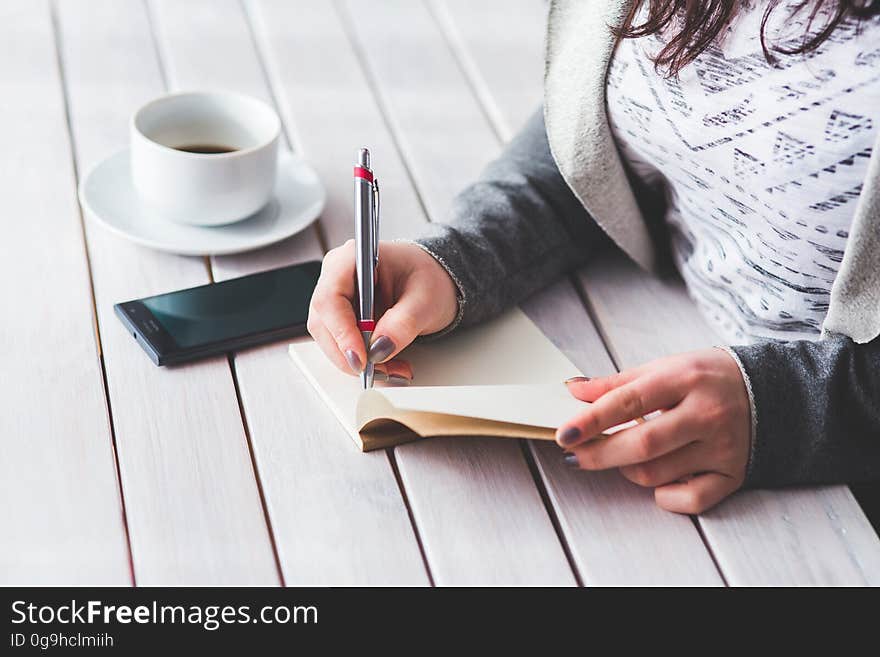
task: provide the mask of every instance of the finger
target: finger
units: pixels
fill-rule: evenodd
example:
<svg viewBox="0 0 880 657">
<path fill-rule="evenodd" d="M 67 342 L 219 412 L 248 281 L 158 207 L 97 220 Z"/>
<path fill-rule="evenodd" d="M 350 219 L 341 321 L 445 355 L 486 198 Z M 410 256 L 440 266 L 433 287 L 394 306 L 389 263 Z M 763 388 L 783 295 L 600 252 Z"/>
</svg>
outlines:
<svg viewBox="0 0 880 657">
<path fill-rule="evenodd" d="M 355 269 L 356 265 L 354 240 L 349 239 L 344 245 L 333 249 L 327 253 L 322 262 L 321 272 L 315 288 L 324 288 L 329 292 L 334 292 L 353 299 L 356 293 Z"/>
<path fill-rule="evenodd" d="M 413 381 L 413 370 L 409 361 L 401 359 L 396 359 L 376 366 L 375 380 L 395 385 L 407 385 Z M 352 374 L 357 374 L 349 365 L 346 359 L 340 354 L 335 342 L 327 331 L 323 328 L 316 330 L 313 336 L 318 344 L 335 365 L 347 373 Z"/>
<path fill-rule="evenodd" d="M 412 381 L 413 377 L 413 372 L 412 367 L 409 361 L 402 359 L 394 359 L 378 365 L 375 370 L 382 372 L 391 377 L 398 377 Z"/>
<path fill-rule="evenodd" d="M 324 326 L 319 321 L 314 324 L 310 323 L 309 328 L 310 333 L 326 356 L 341 370 L 346 373 L 354 375 L 356 373 L 339 350 L 336 342 Z"/>
<path fill-rule="evenodd" d="M 623 476 L 635 484 L 646 487 L 655 487 L 679 481 L 684 477 L 708 470 L 709 456 L 705 442 L 695 441 L 660 457 L 641 463 L 621 467 L 620 471 Z"/>
<path fill-rule="evenodd" d="M 644 365 L 636 368 L 632 368 L 606 376 L 593 378 L 585 377 L 574 377 L 565 381 L 568 389 L 574 397 L 582 401 L 592 402 L 608 392 L 634 380 L 644 372 Z"/>
<path fill-rule="evenodd" d="M 404 386 L 408 386 L 412 383 L 411 380 L 401 376 L 395 375 L 387 375 L 384 371 L 376 370 L 374 373 L 374 385 L 379 383 L 394 387 Z"/>
<path fill-rule="evenodd" d="M 419 334 L 422 327 L 418 318 L 425 314 L 430 300 L 415 292 L 409 292 L 401 296 L 400 300 L 383 314 L 377 323 L 373 333 L 374 337 L 369 350 L 369 361 L 375 363 L 382 363 L 392 358 L 415 339 Z"/>
<path fill-rule="evenodd" d="M 640 377 L 603 395 L 573 419 L 560 426 L 556 435 L 557 442 L 563 447 L 570 448 L 600 434 L 603 431 L 643 416 L 655 410 L 670 408 L 683 399 L 684 393 L 671 383 L 662 371 Z"/>
<path fill-rule="evenodd" d="M 714 506 L 738 489 L 742 483 L 738 479 L 718 473 L 711 472 L 698 475 L 685 482 L 668 484 L 655 489 L 655 500 L 658 506 L 666 510 L 678 513 L 694 515 L 702 513 Z"/>
<path fill-rule="evenodd" d="M 354 246 L 353 239 L 343 245 L 328 252 L 322 263 L 321 273 L 310 303 L 308 323 L 309 331 L 331 359 L 338 362 L 334 355 L 334 351 L 327 346 L 323 334 L 319 341 L 317 333 L 322 332 L 320 326 L 329 334 L 346 361 L 346 367 L 356 373 L 361 371 L 366 360 L 366 348 L 357 326 L 352 304 L 356 294 Z"/>
<path fill-rule="evenodd" d="M 312 305 L 318 319 L 335 343 L 339 351 L 345 358 L 352 370 L 356 373 L 361 371 L 366 360 L 366 349 L 350 299 L 337 294 L 324 294 L 313 298 Z"/>
<path fill-rule="evenodd" d="M 690 443 L 699 438 L 699 427 L 690 413 L 681 409 L 674 409 L 648 421 L 618 432 L 606 438 L 592 441 L 570 449 L 575 456 L 578 467 L 590 470 L 600 470 L 647 462 L 674 451 Z"/>
</svg>

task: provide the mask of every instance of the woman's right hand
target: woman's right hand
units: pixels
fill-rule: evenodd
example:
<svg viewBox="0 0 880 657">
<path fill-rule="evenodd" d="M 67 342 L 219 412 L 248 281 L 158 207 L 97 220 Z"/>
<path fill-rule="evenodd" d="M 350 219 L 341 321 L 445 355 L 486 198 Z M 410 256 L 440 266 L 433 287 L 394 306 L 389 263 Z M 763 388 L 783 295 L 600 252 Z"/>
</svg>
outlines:
<svg viewBox="0 0 880 657">
<path fill-rule="evenodd" d="M 354 241 L 350 240 L 343 245 L 328 252 L 323 261 L 321 273 L 311 300 L 307 328 L 328 358 L 340 369 L 351 374 L 359 374 L 367 361 L 383 365 L 377 369 L 392 378 L 412 379 L 413 374 L 408 362 L 391 360 L 418 336 L 440 331 L 454 321 L 458 311 L 456 285 L 444 268 L 428 253 L 415 244 L 396 242 L 380 242 L 376 306 L 383 311 L 376 324 L 371 345 L 368 353 L 361 336 L 354 308 L 357 296 Z"/>
</svg>

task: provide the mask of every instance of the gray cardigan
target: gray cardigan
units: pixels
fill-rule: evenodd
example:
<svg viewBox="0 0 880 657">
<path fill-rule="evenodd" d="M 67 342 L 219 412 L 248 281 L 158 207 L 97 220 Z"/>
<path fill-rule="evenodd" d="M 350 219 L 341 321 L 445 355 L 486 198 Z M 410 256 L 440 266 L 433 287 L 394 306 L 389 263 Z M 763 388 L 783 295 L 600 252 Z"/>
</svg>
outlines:
<svg viewBox="0 0 880 657">
<path fill-rule="evenodd" d="M 460 308 L 455 326 L 477 323 L 518 302 L 566 272 L 587 263 L 596 250 L 618 246 L 643 268 L 657 272 L 664 240 L 650 228 L 650 209 L 640 207 L 613 142 L 605 113 L 604 81 L 614 42 L 607 25 L 620 23 L 631 0 L 552 2 L 549 19 L 544 114 L 534 116 L 497 161 L 489 165 L 479 180 L 457 197 L 442 232 L 417 242 L 439 260 L 458 284 Z M 745 483 L 752 486 L 869 481 L 880 479 L 880 308 L 880 159 L 875 148 L 840 270 L 834 284 L 821 340 L 814 342 L 769 342 L 732 347 L 752 391 L 753 447 Z"/>
</svg>

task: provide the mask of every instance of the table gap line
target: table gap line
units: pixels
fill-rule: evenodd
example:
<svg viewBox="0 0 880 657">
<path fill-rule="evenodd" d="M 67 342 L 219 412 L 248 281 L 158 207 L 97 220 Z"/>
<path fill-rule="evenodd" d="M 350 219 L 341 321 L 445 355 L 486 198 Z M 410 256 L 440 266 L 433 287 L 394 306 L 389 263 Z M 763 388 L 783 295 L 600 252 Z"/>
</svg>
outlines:
<svg viewBox="0 0 880 657">
<path fill-rule="evenodd" d="M 570 276 L 576 291 L 597 331 L 607 353 L 618 373 L 624 369 L 621 365 L 622 361 L 617 355 L 612 342 L 601 319 L 596 311 L 595 307 L 583 282 L 575 274 Z M 727 578 L 716 556 L 709 538 L 704 531 L 698 516 L 691 515 L 690 518 L 704 546 L 724 585 L 729 586 Z"/>
<path fill-rule="evenodd" d="M 240 416 L 242 423 L 250 461 L 252 466 L 264 517 L 267 527 L 278 577 L 282 587 L 286 586 L 285 578 L 279 554 L 272 521 L 258 468 L 250 430 L 241 393 L 233 354 L 226 354 L 231 373 Z"/>
<path fill-rule="evenodd" d="M 598 315 L 586 289 L 576 275 L 570 273 L 568 277 L 572 284 L 599 336 L 604 348 L 614 367 L 618 372 L 622 370 L 621 361 L 617 355 L 612 342 L 607 334 L 605 327 Z M 725 588 L 729 585 L 726 577 L 699 520 L 698 516 L 689 516 Z"/>
<path fill-rule="evenodd" d="M 560 543 L 574 577 L 577 587 L 585 587 L 584 581 L 577 566 L 570 546 L 562 528 L 559 518 L 555 511 L 547 489 L 546 483 L 540 473 L 537 463 L 530 447 L 531 440 L 519 439 L 519 444 L 522 454 L 539 494 L 542 503 Z"/>
<path fill-rule="evenodd" d="M 51 28 L 53 33 L 56 65 L 58 69 L 61 86 L 65 126 L 68 137 L 68 145 L 75 186 L 76 204 L 79 209 L 79 225 L 84 255 L 86 261 L 93 322 L 93 327 L 98 355 L 103 357 L 103 348 L 99 330 L 97 309 L 91 260 L 84 222 L 78 196 L 78 188 L 80 174 L 76 156 L 76 143 L 71 124 L 66 76 L 61 53 L 61 37 L 56 12 L 56 0 L 51 0 L 49 7 Z"/>
<path fill-rule="evenodd" d="M 269 71 L 270 57 L 255 29 L 249 3 L 239 0 L 239 4 L 254 50 L 264 83 L 269 93 L 270 103 L 281 119 L 282 129 L 282 137 L 290 150 L 294 153 L 301 149 L 295 126 L 292 120 L 285 120 L 277 90 Z M 275 533 L 257 461 L 233 355 L 229 355 L 228 360 L 252 466 L 269 534 L 278 573 L 282 586 L 286 585 Z M 394 475 L 418 545 L 429 582 L 433 585 L 433 576 L 427 565 L 421 541 L 407 497 L 402 488 L 402 483 L 393 455 L 389 455 L 389 465 Z M 167 90 L 169 86 L 165 74 L 166 61 L 163 56 L 157 32 L 158 20 L 151 19 L 150 29 L 154 31 L 153 40 L 156 47 L 158 61 Z M 320 219 L 312 225 L 323 254 L 328 251 L 327 241 Z M 212 257 L 205 257 L 206 267 L 210 280 L 214 282 Z M 151 1 L 146 0 L 148 9 Z"/>
<path fill-rule="evenodd" d="M 391 113 L 384 100 L 374 74 L 367 62 L 368 58 L 361 45 L 351 23 L 352 19 L 348 12 L 339 0 L 334 0 L 333 5 L 346 36 L 356 56 L 358 63 L 367 85 L 372 93 L 377 105 L 381 119 L 386 128 L 392 143 L 404 166 L 403 167 L 411 187 L 415 195 L 424 217 L 428 223 L 432 222 L 431 216 L 428 210 L 420 189 L 413 175 L 410 164 L 391 120 Z"/>
<path fill-rule="evenodd" d="M 473 64 L 468 65 L 466 47 L 454 33 L 456 29 L 449 15 L 441 16 L 441 12 L 446 13 L 445 6 L 441 8 L 436 2 L 426 0 L 425 5 L 429 14 L 435 23 L 448 48 L 459 71 L 476 100 L 477 104 L 491 129 L 499 145 L 503 146 L 509 140 L 505 135 L 506 131 L 500 123 L 500 117 L 488 105 L 492 99 L 488 91 L 483 93 L 475 77 L 477 73 Z M 563 550 L 578 586 L 583 588 L 584 582 L 578 569 L 566 535 L 562 527 L 559 516 L 547 491 L 547 483 L 541 474 L 527 441 L 520 441 L 523 455 L 542 502 Z M 608 345 L 603 336 L 600 336 L 607 353 Z M 596 323 L 589 308 L 586 308 L 592 322 Z M 581 292 L 575 287 L 576 292 L 583 303 Z M 612 356 L 612 362 L 617 366 Z"/>
<path fill-rule="evenodd" d="M 113 458 L 116 479 L 121 501 L 121 512 L 127 550 L 127 555 L 129 567 L 131 575 L 131 586 L 137 586 L 137 580 L 134 563 L 133 552 L 131 544 L 127 510 L 123 488 L 122 478 L 115 429 L 113 422 L 113 416 L 108 387 L 106 370 L 103 355 L 100 358 L 102 382 L 104 388 L 108 414 L 108 421 L 110 429 Z"/>
<path fill-rule="evenodd" d="M 708 538 L 705 534 L 704 529 L 700 521 L 699 516 L 690 516 L 693 523 L 706 548 L 709 555 L 718 572 L 719 575 L 725 587 L 730 587 L 730 584 L 726 575 L 725 574 Z"/>
<path fill-rule="evenodd" d="M 384 101 L 373 73 L 366 61 L 366 55 L 363 51 L 351 24 L 351 17 L 339 1 L 334 0 L 334 9 L 339 17 L 342 28 L 355 54 L 366 83 L 376 101 L 380 117 L 387 130 L 393 145 L 402 162 L 405 173 L 424 217 L 428 223 L 432 221 L 419 187 L 414 179 L 409 162 L 390 118 L 390 112 Z M 394 448 L 388 448 L 389 459 L 410 520 L 411 525 L 419 547 L 430 583 L 435 584 L 430 562 L 424 547 L 416 519 L 397 464 Z"/>
<path fill-rule="evenodd" d="M 247 419 L 243 403 L 236 370 L 232 353 L 227 355 L 227 362 L 235 393 L 236 401 L 246 446 L 249 458 L 272 551 L 276 572 L 280 583 L 283 587 L 285 583 L 273 527 L 265 498 L 263 486 L 256 460 Z M 157 22 L 153 13 L 152 3 L 148 0 L 142 0 L 147 20 L 147 24 L 156 58 L 163 89 L 167 94 L 171 90 L 167 73 L 168 67 L 168 60 L 160 41 L 157 28 Z M 201 256 L 210 284 L 215 282 L 211 256 Z"/>
<path fill-rule="evenodd" d="M 342 26 L 354 51 L 367 84 L 376 100 L 380 115 L 387 129 L 393 144 L 403 164 L 408 179 L 427 222 L 434 223 L 425 203 L 421 190 L 414 177 L 409 159 L 399 139 L 391 117 L 391 112 L 384 100 L 378 82 L 368 63 L 368 59 L 351 24 L 351 16 L 339 0 L 334 0 L 334 7 L 341 19 Z M 561 526 L 555 510 L 547 495 L 545 485 L 533 461 L 524 454 L 529 450 L 521 450 L 533 482 L 537 491 L 577 584 L 583 586 L 580 574 L 574 564 L 566 537 L 561 532 Z M 487 117 L 490 129 L 500 145 L 505 143 L 494 123 L 487 114 L 479 94 L 462 68 L 453 49 L 453 58 L 464 77 L 467 86 L 475 96 L 482 113 Z M 411 509 L 407 500 L 407 509 Z M 428 7 L 429 15 L 433 16 Z M 403 492 L 402 479 L 400 483 Z"/>
<path fill-rule="evenodd" d="M 507 140 L 504 136 L 506 130 L 489 88 L 484 84 L 475 63 L 471 59 L 466 45 L 458 34 L 458 29 L 445 4 L 441 7 L 438 0 L 427 0 L 426 5 L 430 14 L 439 27 L 440 31 L 449 47 L 457 66 L 464 76 L 483 113 L 487 118 L 500 143 L 504 144 Z M 616 370 L 621 371 L 622 361 L 616 351 L 604 325 L 598 315 L 586 289 L 575 274 L 571 273 L 567 276 L 597 332 L 607 354 Z M 567 543 L 551 501 L 548 496 L 544 502 L 576 577 L 580 584 L 580 577 L 569 550 Z M 724 585 L 728 585 L 726 577 L 713 551 L 710 541 L 704 532 L 697 516 L 690 517 Z M 533 460 L 527 459 L 543 501 L 546 491 L 546 483 L 537 468 L 533 468 Z M 485 93 L 480 91 L 485 87 Z"/>
<path fill-rule="evenodd" d="M 160 42 L 153 8 L 150 0 L 141 0 L 143 5 L 152 44 L 157 60 L 159 74 L 161 79 L 162 87 L 167 93 L 170 89 L 167 74 L 167 56 L 165 48 Z"/>
<path fill-rule="evenodd" d="M 414 515 L 397 462 L 396 455 L 393 447 L 388 447 L 385 451 L 406 510 L 428 579 L 430 587 L 436 586 L 422 539 L 421 534 L 418 528 Z"/>
<path fill-rule="evenodd" d="M 280 110 L 281 105 L 271 78 L 268 73 L 265 60 L 266 55 L 257 37 L 253 26 L 253 22 L 248 3 L 243 0 L 238 0 L 245 23 L 249 37 L 255 52 L 262 79 L 268 91 L 271 102 L 276 111 Z M 294 126 L 288 126 L 282 119 L 282 134 L 286 144 L 292 152 L 301 152 L 301 145 Z"/>
<path fill-rule="evenodd" d="M 302 150 L 301 143 L 293 119 L 285 120 L 279 96 L 269 70 L 270 55 L 266 47 L 259 38 L 255 29 L 250 0 L 238 0 L 264 82 L 268 90 L 272 104 L 281 121 L 284 138 L 292 151 Z M 399 472 L 392 448 L 386 450 L 387 459 L 393 474 L 414 535 L 429 583 L 434 587 L 434 579 L 423 546 L 421 536 L 415 521 L 414 515 Z M 326 233 L 323 227 L 323 218 L 319 217 L 313 226 L 322 253 L 326 254 L 330 249 Z M 263 498 L 262 486 L 260 483 L 260 494 Z M 244 419 L 245 413 L 242 405 L 241 410 Z M 269 515 L 267 510 L 267 522 L 270 522 Z M 272 535 L 273 547 L 276 541 Z M 236 389 L 238 394 L 237 380 Z"/>
<path fill-rule="evenodd" d="M 290 125 L 284 118 L 278 93 L 268 70 L 267 64 L 269 57 L 263 45 L 258 38 L 253 22 L 251 3 L 247 0 L 238 0 L 249 37 L 251 41 L 264 84 L 268 92 L 273 107 L 278 114 L 282 128 L 282 135 L 288 148 L 295 153 L 302 151 L 300 140 L 295 125 Z M 320 215 L 309 229 L 314 231 L 321 249 L 325 254 L 329 251 L 328 242 L 323 226 L 322 219 Z"/>
<path fill-rule="evenodd" d="M 96 345 L 96 354 L 100 367 L 103 395 L 106 406 L 106 418 L 110 431 L 114 470 L 120 502 L 120 510 L 132 587 L 137 585 L 126 503 L 121 471 L 116 435 L 99 324 L 92 266 L 85 226 L 84 216 L 78 195 L 78 188 L 80 176 L 76 155 L 76 143 L 71 124 L 68 87 L 61 46 L 61 33 L 58 22 L 56 0 L 51 0 L 49 4 L 49 15 L 55 53 L 55 60 L 59 77 L 65 126 L 68 138 L 68 154 L 71 161 L 78 221 L 86 267 L 91 305 L 93 331 Z"/>
<path fill-rule="evenodd" d="M 504 144 L 509 140 L 510 136 L 501 124 L 502 120 L 497 109 L 493 112 L 489 104 L 491 97 L 488 91 L 483 92 L 477 80 L 478 75 L 472 62 L 468 62 L 468 55 L 464 46 L 457 34 L 457 30 L 452 22 L 445 5 L 441 7 L 434 0 L 425 0 L 425 5 L 428 13 L 436 24 L 452 56 L 468 87 L 477 100 L 477 104 L 500 144 Z"/>
<path fill-rule="evenodd" d="M 568 277 L 588 316 L 596 329 L 605 350 L 615 369 L 619 372 L 621 369 L 621 361 L 615 350 L 611 341 L 604 327 L 599 319 L 594 306 L 587 293 L 578 280 L 578 277 L 572 273 Z"/>
<path fill-rule="evenodd" d="M 211 260 L 211 256 L 202 256 L 203 263 L 210 283 L 212 284 L 216 282 L 214 276 L 212 268 Z"/>
</svg>

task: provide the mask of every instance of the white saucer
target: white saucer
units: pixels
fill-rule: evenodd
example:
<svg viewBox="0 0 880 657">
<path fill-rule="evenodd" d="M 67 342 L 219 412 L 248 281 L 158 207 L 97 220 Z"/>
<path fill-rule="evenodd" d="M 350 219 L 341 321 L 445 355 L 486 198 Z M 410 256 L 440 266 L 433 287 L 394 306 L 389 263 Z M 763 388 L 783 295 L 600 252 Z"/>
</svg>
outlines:
<svg viewBox="0 0 880 657">
<path fill-rule="evenodd" d="M 256 249 L 282 240 L 303 230 L 319 216 L 325 204 L 325 190 L 313 169 L 300 158 L 290 153 L 282 153 L 279 159 L 276 185 L 273 199 L 259 212 L 239 222 L 215 227 L 192 226 L 169 221 L 140 204 L 130 176 L 130 151 L 126 149 L 111 156 L 96 165 L 84 178 L 79 189 L 79 197 L 87 215 L 110 230 L 134 242 L 159 250 L 182 255 L 224 255 Z"/>
</svg>

